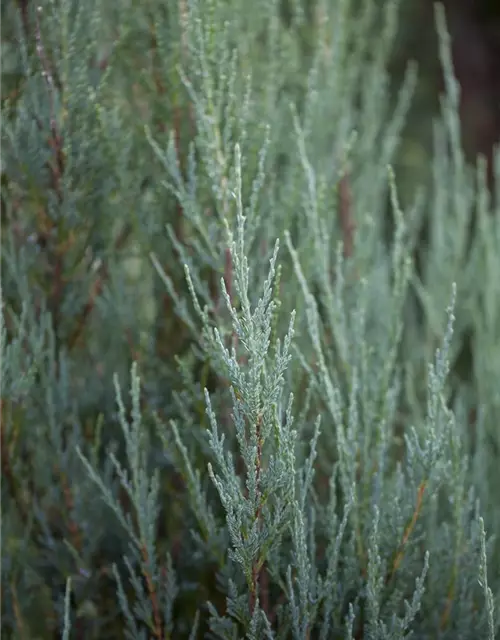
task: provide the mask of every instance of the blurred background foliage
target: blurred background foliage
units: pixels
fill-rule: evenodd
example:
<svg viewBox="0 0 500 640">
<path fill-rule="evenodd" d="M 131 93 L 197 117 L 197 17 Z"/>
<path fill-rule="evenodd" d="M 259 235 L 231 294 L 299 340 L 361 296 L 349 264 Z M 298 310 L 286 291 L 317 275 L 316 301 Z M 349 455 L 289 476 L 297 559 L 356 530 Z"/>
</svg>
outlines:
<svg viewBox="0 0 500 640">
<path fill-rule="evenodd" d="M 118 130 L 129 139 L 134 151 L 127 159 L 127 176 L 141 175 L 140 185 L 129 179 L 122 185 L 102 185 L 107 192 L 106 201 L 115 213 L 120 212 L 124 202 L 136 211 L 137 224 L 152 198 L 150 186 L 163 180 L 163 169 L 151 155 L 151 149 L 144 135 L 144 124 L 148 125 L 156 138 L 167 140 L 170 129 L 175 131 L 176 145 L 186 156 L 187 144 L 193 133 L 192 105 L 187 107 L 180 78 L 173 71 L 183 58 L 183 36 L 178 27 L 184 1 L 156 3 L 154 11 L 164 11 L 159 23 L 166 25 L 166 33 L 157 32 L 155 24 L 159 17 L 148 19 L 148 12 L 138 0 L 124 0 L 119 3 L 97 3 L 107 18 L 95 25 L 101 47 L 90 55 L 91 69 L 82 70 L 82 82 L 94 74 L 97 87 L 99 77 L 106 74 L 109 56 L 113 58 L 112 86 L 108 88 L 108 99 L 120 101 L 120 113 L 107 125 L 110 144 L 108 162 L 120 161 L 112 147 L 113 131 Z M 500 135 L 500 3 L 494 0 L 444 0 L 444 4 L 452 42 L 453 62 L 461 90 L 460 110 L 463 146 L 469 160 L 473 163 L 478 153 L 484 155 L 488 162 L 488 175 L 491 185 L 493 148 Z M 438 113 L 443 81 L 438 53 L 433 0 L 402 0 L 400 9 L 398 33 L 389 69 L 395 103 L 409 60 L 414 60 L 418 67 L 418 80 L 407 122 L 397 151 L 395 171 L 402 207 L 412 206 L 417 190 L 431 186 L 434 118 Z M 7 118 L 5 104 L 13 115 L 24 88 L 23 49 L 18 40 L 19 28 L 25 35 L 28 48 L 36 49 L 33 19 L 33 0 L 7 0 L 1 3 L 2 116 Z M 299 100 L 305 86 L 313 43 L 321 18 L 318 0 L 280 0 L 282 19 L 287 29 L 298 9 L 305 14 L 296 34 L 289 33 L 288 50 L 294 77 L 283 78 L 282 85 Z M 2 226 L 6 223 L 5 193 L 17 183 L 11 162 L 4 146 L 1 156 Z M 135 308 L 141 310 L 143 327 L 150 326 L 155 313 L 152 303 L 153 283 L 142 280 L 141 301 Z M 162 313 L 162 323 L 156 329 L 156 345 L 165 345 L 164 358 L 171 354 L 170 325 L 163 320 L 170 313 Z M 117 215 L 113 235 L 118 245 L 124 247 L 140 230 L 121 227 Z M 180 230 L 176 204 L 168 193 L 162 205 L 177 234 Z M 24 212 L 36 208 L 37 197 L 32 190 L 29 198 L 19 194 Z M 140 336 L 128 336 L 129 343 L 144 345 L 148 340 L 147 330 Z M 128 264 L 135 280 L 139 279 L 140 262 L 129 259 Z M 163 289 L 154 291 L 154 299 L 162 298 L 167 312 L 169 303 Z M 156 242 L 164 245 L 163 229 L 159 228 L 152 249 L 157 250 Z M 422 220 L 420 242 L 425 245 L 427 224 Z M 470 364 L 467 356 L 462 366 L 466 371 Z M 16 193 L 10 193 L 10 201 L 16 202 Z M 102 380 L 112 372 L 102 370 Z M 168 91 L 164 84 L 164 77 L 169 77 Z M 105 246 L 106 240 L 101 238 L 96 244 Z M 124 362 L 124 371 L 128 370 L 129 362 Z M 289 150 L 281 149 L 284 158 Z M 333 8 L 338 0 L 330 0 Z M 97 167 L 97 177 L 103 175 Z M 361 7 L 364 0 L 356 0 Z"/>
<path fill-rule="evenodd" d="M 491 178 L 491 161 L 494 143 L 500 138 L 500 3 L 496 0 L 444 0 L 449 29 L 451 34 L 455 71 L 461 87 L 461 116 L 464 150 L 473 162 L 478 153 L 487 157 Z M 409 59 L 418 63 L 418 83 L 412 107 L 399 152 L 396 175 L 400 184 L 403 204 L 411 201 L 416 188 L 429 182 L 433 119 L 439 109 L 438 97 L 442 87 L 441 70 L 437 53 L 437 42 L 434 18 L 434 0 L 405 0 L 402 4 L 397 41 L 392 54 L 391 78 L 396 88 L 400 86 Z M 21 89 L 22 63 L 16 36 L 15 15 L 21 16 L 26 29 L 31 0 L 6 0 L 2 5 L 2 105 L 7 100 L 12 100 Z M 315 37 L 317 0 L 309 0 L 303 4 L 306 8 L 307 25 L 301 32 L 302 52 L 306 61 L 309 40 Z M 151 43 L 144 39 L 129 44 L 137 53 L 137 68 L 146 61 L 151 52 Z M 282 16 L 286 24 L 295 8 L 296 0 L 282 0 Z M 129 87 L 134 94 L 131 103 L 137 103 L 140 82 Z M 148 109 L 147 96 L 142 95 L 139 104 L 144 111 Z M 103 34 L 105 40 L 112 39 L 114 34 Z M 106 48 L 103 44 L 103 61 Z"/>
</svg>

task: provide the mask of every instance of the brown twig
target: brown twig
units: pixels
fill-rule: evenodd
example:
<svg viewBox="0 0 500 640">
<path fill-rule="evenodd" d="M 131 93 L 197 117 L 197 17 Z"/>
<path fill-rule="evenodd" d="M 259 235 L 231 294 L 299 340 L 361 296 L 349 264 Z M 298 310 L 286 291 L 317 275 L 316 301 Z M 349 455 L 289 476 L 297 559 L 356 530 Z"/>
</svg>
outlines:
<svg viewBox="0 0 500 640">
<path fill-rule="evenodd" d="M 452 586 L 449 591 L 447 595 L 445 606 L 441 615 L 439 627 L 441 632 L 445 630 L 448 624 L 449 620 L 454 599 L 454 587 Z"/>
<path fill-rule="evenodd" d="M 339 185 L 339 220 L 342 232 L 344 257 L 347 258 L 351 257 L 353 253 L 354 241 L 355 225 L 352 212 L 352 198 L 348 173 L 342 176 Z"/>
<path fill-rule="evenodd" d="M 53 188 L 57 195 L 60 203 L 63 199 L 61 184 L 61 178 L 64 172 L 65 165 L 65 161 L 63 149 L 63 140 L 58 128 L 55 110 L 55 106 L 54 95 L 57 89 L 62 87 L 56 87 L 55 77 L 51 69 L 47 55 L 44 46 L 41 33 L 41 28 L 39 16 L 42 12 L 42 8 L 38 6 L 36 15 L 35 26 L 36 51 L 42 67 L 42 76 L 46 80 L 49 102 L 49 114 L 50 131 L 49 146 L 53 149 L 55 163 L 49 165 L 51 172 Z"/>
<path fill-rule="evenodd" d="M 67 481 L 66 475 L 58 468 L 56 468 L 56 472 L 59 477 L 60 481 L 65 505 L 67 513 L 67 526 L 73 548 L 77 551 L 80 552 L 82 548 L 82 534 L 80 529 L 73 517 L 74 509 L 74 502 L 72 490 Z"/>
<path fill-rule="evenodd" d="M 87 322 L 94 308 L 95 304 L 103 289 L 105 283 L 109 275 L 109 270 L 107 264 L 103 262 L 98 270 L 96 278 L 92 284 L 89 294 L 89 298 L 82 311 L 78 319 L 75 327 L 68 340 L 68 346 L 70 350 L 74 347 L 80 337 Z M 132 230 L 128 224 L 119 235 L 115 242 L 114 249 L 116 251 L 120 250 L 125 244 Z"/>
<path fill-rule="evenodd" d="M 25 38 L 29 36 L 30 29 L 29 16 L 29 9 L 28 11 L 29 0 L 17 0 L 18 8 L 21 16 L 21 20 L 25 34 Z"/>
<path fill-rule="evenodd" d="M 63 136 L 59 130 L 57 122 L 54 96 L 57 90 L 61 92 L 62 88 L 56 81 L 43 42 L 39 17 L 42 12 L 42 7 L 38 6 L 35 17 L 35 33 L 36 51 L 42 70 L 42 75 L 46 82 L 49 105 L 49 127 L 50 131 L 48 142 L 53 154 L 52 159 L 48 161 L 49 172 L 52 189 L 56 195 L 58 203 L 62 205 L 64 199 L 62 185 L 62 179 L 65 169 L 65 162 Z M 65 283 L 63 275 L 64 269 L 64 253 L 56 249 L 54 256 L 54 263 L 52 267 L 52 285 L 50 299 L 50 305 L 56 342 L 58 342 L 59 336 L 58 328 L 60 324 L 60 311 L 65 288 Z M 47 238 L 54 225 L 50 220 L 49 231 L 46 235 Z M 37 117 L 39 129 L 43 125 Z"/>
<path fill-rule="evenodd" d="M 5 413 L 6 403 L 3 397 L 0 401 L 0 450 L 2 478 L 6 481 L 10 494 L 16 505 L 23 524 L 26 525 L 29 519 L 28 515 L 29 511 L 25 502 L 25 498 L 22 491 L 20 491 L 13 472 L 12 466 L 10 462 L 10 443 L 7 442 L 5 430 Z"/>
<path fill-rule="evenodd" d="M 255 461 L 256 469 L 256 491 L 257 505 L 254 517 L 260 529 L 262 517 L 262 507 L 260 487 L 260 479 L 262 467 L 262 447 L 261 426 L 262 416 L 259 415 L 256 426 L 257 452 Z M 263 562 L 259 560 L 253 562 L 252 571 L 252 582 L 250 588 L 250 609 L 252 616 L 258 600 L 260 604 L 263 608 L 263 600 L 261 596 L 261 579 L 263 571 Z M 267 616 L 269 612 L 268 608 L 264 610 Z"/>
<path fill-rule="evenodd" d="M 400 565 L 403 558 L 406 545 L 414 529 L 421 511 L 423 503 L 423 499 L 426 487 L 426 482 L 425 480 L 420 483 L 417 493 L 416 505 L 410 521 L 405 529 L 399 546 L 394 558 L 392 565 L 385 582 L 386 585 L 391 582 Z"/>
<path fill-rule="evenodd" d="M 162 640 L 163 637 L 162 624 L 158 600 L 156 590 L 151 575 L 145 570 L 149 562 L 149 556 L 146 548 L 143 544 L 141 551 L 143 562 L 143 575 L 145 579 L 149 597 L 151 602 L 153 614 L 153 631 L 154 637 L 158 640 Z"/>
<path fill-rule="evenodd" d="M 16 623 L 16 628 L 18 635 L 17 637 L 23 640 L 28 637 L 26 631 L 26 627 L 23 619 L 16 588 L 13 582 L 11 584 L 11 589 L 13 608 L 14 616 Z"/>
</svg>

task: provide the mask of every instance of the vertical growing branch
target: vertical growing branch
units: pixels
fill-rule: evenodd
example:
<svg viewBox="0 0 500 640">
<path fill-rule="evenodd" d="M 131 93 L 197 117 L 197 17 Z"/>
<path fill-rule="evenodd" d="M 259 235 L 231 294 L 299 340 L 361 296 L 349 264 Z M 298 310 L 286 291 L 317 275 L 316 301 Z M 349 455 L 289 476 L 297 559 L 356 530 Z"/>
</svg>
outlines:
<svg viewBox="0 0 500 640">
<path fill-rule="evenodd" d="M 52 159 L 48 161 L 48 167 L 51 189 L 55 193 L 58 206 L 62 206 L 64 198 L 62 184 L 62 179 L 65 169 L 65 164 L 63 135 L 60 131 L 57 121 L 55 98 L 56 92 L 63 90 L 56 78 L 43 42 L 40 19 L 43 9 L 38 5 L 35 17 L 35 33 L 36 53 L 41 66 L 42 74 L 46 84 L 49 107 L 49 128 L 48 145 L 52 152 Z M 49 262 L 51 259 L 51 274 L 52 284 L 49 298 L 55 336 L 57 353 L 59 350 L 60 334 L 59 330 L 61 318 L 61 306 L 65 288 L 64 267 L 64 256 L 65 250 L 64 243 L 57 246 L 49 247 L 52 242 L 51 233 L 54 228 L 54 223 L 45 209 L 41 214 L 39 237 L 41 241 L 48 245 L 49 253 Z M 36 118 L 41 134 L 44 129 L 43 122 Z"/>
<path fill-rule="evenodd" d="M 148 594 L 151 604 L 153 615 L 153 635 L 157 640 L 161 640 L 164 638 L 163 633 L 163 627 L 156 588 L 153 581 L 153 578 L 146 568 L 150 565 L 150 560 L 146 545 L 143 541 L 141 546 L 142 566 L 143 575 L 145 579 Z"/>
<path fill-rule="evenodd" d="M 256 490 L 256 496 L 257 504 L 254 516 L 258 531 L 261 532 L 262 526 L 262 500 L 260 481 L 262 466 L 262 447 L 261 424 L 262 417 L 259 415 L 255 428 L 257 441 L 257 448 L 255 458 Z M 252 570 L 252 582 L 250 592 L 250 609 L 252 616 L 260 597 L 260 578 L 262 567 L 261 559 L 254 559 Z"/>
</svg>

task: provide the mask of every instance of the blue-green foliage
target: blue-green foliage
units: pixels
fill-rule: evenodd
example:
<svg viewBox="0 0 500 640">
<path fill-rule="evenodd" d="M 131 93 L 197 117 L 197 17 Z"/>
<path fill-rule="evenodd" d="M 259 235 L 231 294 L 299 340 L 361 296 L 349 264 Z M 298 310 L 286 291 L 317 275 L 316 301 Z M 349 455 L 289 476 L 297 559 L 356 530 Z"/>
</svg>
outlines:
<svg viewBox="0 0 500 640">
<path fill-rule="evenodd" d="M 495 638 L 500 591 L 500 510 L 498 505 L 500 429 L 500 153 L 496 157 L 496 193 L 489 192 L 483 159 L 469 167 L 461 150 L 458 97 L 443 9 L 435 10 L 446 89 L 435 128 L 432 183 L 426 194 L 403 206 L 397 193 L 396 155 L 417 74 L 411 64 L 394 102 L 387 68 L 397 27 L 398 2 L 193 0 L 107 3 L 54 0 L 39 8 L 5 10 L 18 35 L 2 44 L 9 65 L 2 105 L 2 632 L 14 638 L 241 638 L 312 639 Z"/>
</svg>

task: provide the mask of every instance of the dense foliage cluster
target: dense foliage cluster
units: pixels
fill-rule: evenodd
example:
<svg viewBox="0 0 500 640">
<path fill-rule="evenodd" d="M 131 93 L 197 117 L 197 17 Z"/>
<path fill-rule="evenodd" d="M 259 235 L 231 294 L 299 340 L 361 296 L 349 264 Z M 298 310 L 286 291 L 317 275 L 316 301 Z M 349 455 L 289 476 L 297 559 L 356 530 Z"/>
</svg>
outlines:
<svg viewBox="0 0 500 640">
<path fill-rule="evenodd" d="M 437 6 L 436 22 L 446 89 L 434 127 L 432 181 L 428 188 L 400 198 L 395 160 L 417 75 L 411 64 L 399 92 L 394 96 L 387 69 L 397 28 L 397 0 L 162 0 L 113 2 L 52 0 L 40 5 L 19 1 L 1 9 L 10 33 L 2 44 L 2 322 L 1 326 L 2 630 L 5 638 L 86 638 L 365 639 L 493 639 L 499 629 L 500 541 L 500 153 L 495 164 L 496 192 L 487 185 L 485 160 L 469 167 L 463 155 L 458 111 L 460 91 L 454 76 L 444 12 Z"/>
</svg>

